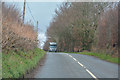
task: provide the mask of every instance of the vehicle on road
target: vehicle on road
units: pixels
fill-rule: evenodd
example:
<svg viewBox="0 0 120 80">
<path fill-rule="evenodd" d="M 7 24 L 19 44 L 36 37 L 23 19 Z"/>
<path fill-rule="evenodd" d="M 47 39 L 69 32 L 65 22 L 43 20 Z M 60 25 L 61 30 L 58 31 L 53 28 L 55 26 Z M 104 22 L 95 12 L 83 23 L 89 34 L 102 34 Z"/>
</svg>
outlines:
<svg viewBox="0 0 120 80">
<path fill-rule="evenodd" d="M 57 43 L 55 42 L 49 42 L 49 52 L 56 52 L 57 50 Z"/>
</svg>

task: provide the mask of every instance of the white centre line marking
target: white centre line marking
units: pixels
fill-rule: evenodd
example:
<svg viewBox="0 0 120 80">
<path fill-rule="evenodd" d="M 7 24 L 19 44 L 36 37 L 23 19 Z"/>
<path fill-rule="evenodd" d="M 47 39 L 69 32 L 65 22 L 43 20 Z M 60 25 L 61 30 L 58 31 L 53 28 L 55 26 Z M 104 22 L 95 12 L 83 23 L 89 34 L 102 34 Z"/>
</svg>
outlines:
<svg viewBox="0 0 120 80">
<path fill-rule="evenodd" d="M 71 55 L 68 56 L 73 57 Z"/>
<path fill-rule="evenodd" d="M 87 69 L 86 68 L 83 64 L 82 64 L 76 59 L 72 56 L 68 54 L 66 54 L 74 60 L 87 71 L 95 80 L 98 80 L 96 76 L 91 72 Z"/>
<path fill-rule="evenodd" d="M 97 76 L 92 75 L 94 74 L 92 73 L 87 69 L 85 70 L 94 78 L 96 79 L 94 80 L 99 80 L 95 77 Z"/>
<path fill-rule="evenodd" d="M 78 61 L 74 58 L 72 58 L 76 61 Z"/>
<path fill-rule="evenodd" d="M 79 62 L 77 63 L 81 65 L 80 66 L 84 67 L 83 66 L 80 62 Z"/>
</svg>

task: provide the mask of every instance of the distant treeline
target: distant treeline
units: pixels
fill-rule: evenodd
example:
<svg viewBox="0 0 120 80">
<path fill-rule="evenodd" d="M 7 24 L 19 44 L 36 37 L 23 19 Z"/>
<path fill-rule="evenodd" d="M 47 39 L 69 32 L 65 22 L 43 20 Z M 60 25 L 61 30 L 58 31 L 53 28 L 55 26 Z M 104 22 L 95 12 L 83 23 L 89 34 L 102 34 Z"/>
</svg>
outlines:
<svg viewBox="0 0 120 80">
<path fill-rule="evenodd" d="M 96 52 L 100 53 L 104 53 L 117 56 L 118 54 L 118 3 L 104 2 L 106 3 L 100 2 L 78 2 L 66 2 L 68 3 L 64 3 L 55 10 L 56 15 L 54 17 L 47 30 L 47 33 L 46 33 L 49 38 L 47 40 L 44 47 L 45 50 L 48 50 L 48 43 L 49 41 L 53 41 L 57 42 L 58 46 L 58 51 L 77 52 L 84 51 L 84 50 Z"/>
<path fill-rule="evenodd" d="M 29 23 L 23 24 L 22 23 L 22 13 L 20 13 L 20 10 L 14 5 L 9 5 L 6 3 L 2 3 L 2 51 L 3 53 L 7 53 L 11 50 L 17 51 L 16 52 L 20 50 L 21 51 L 26 51 L 34 49 L 36 46 L 37 48 L 37 35 L 36 30 L 35 30 L 33 25 Z"/>
</svg>

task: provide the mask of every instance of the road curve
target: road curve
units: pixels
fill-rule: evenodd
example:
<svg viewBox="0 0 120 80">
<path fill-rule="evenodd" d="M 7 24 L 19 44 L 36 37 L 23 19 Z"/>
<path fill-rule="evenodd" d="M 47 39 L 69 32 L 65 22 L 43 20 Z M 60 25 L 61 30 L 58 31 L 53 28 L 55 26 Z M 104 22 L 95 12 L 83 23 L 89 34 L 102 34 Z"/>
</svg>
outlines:
<svg viewBox="0 0 120 80">
<path fill-rule="evenodd" d="M 34 77 L 35 78 L 96 78 L 96 79 L 97 80 L 97 78 L 114 78 L 118 78 L 118 65 L 116 64 L 110 63 L 99 59 L 91 56 L 83 55 L 79 54 L 75 54 L 59 53 L 54 53 L 50 52 L 52 53 L 47 53 L 46 59 L 43 65 L 39 68 Z"/>
</svg>

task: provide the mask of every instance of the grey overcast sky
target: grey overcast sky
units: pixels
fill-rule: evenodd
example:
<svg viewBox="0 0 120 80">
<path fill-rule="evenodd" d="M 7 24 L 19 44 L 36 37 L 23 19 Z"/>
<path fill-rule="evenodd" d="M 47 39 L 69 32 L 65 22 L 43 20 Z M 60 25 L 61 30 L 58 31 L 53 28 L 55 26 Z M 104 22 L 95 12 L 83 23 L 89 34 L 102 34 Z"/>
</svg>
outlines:
<svg viewBox="0 0 120 80">
<path fill-rule="evenodd" d="M 48 27 L 50 22 L 55 14 L 55 9 L 59 7 L 58 6 L 62 4 L 62 2 L 27 2 L 26 5 L 25 20 L 25 22 L 29 22 L 28 21 L 34 24 L 35 26 L 38 19 L 39 23 L 39 36 L 38 37 L 41 43 L 40 46 L 43 46 L 46 39 L 45 33 Z M 10 2 L 8 3 L 11 4 L 15 4 L 20 10 L 22 14 L 23 8 L 23 4 L 25 3 L 21 2 L 12 2 L 14 3 Z M 33 16 L 32 18 L 31 14 L 33 15 Z M 34 17 L 35 20 L 33 20 L 33 18 Z M 31 10 L 31 13 L 30 12 Z"/>
</svg>

